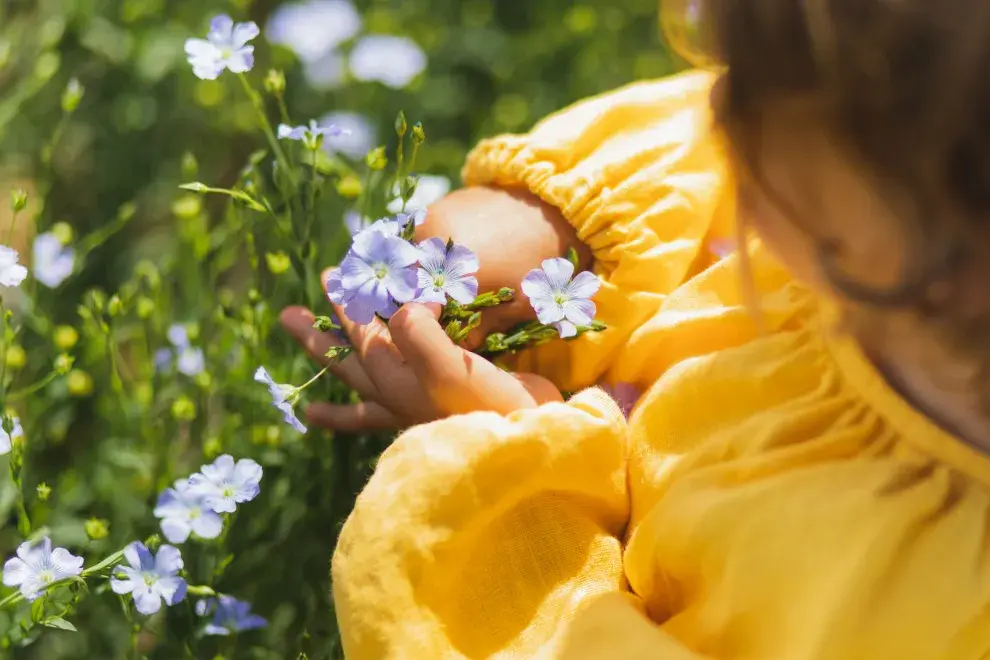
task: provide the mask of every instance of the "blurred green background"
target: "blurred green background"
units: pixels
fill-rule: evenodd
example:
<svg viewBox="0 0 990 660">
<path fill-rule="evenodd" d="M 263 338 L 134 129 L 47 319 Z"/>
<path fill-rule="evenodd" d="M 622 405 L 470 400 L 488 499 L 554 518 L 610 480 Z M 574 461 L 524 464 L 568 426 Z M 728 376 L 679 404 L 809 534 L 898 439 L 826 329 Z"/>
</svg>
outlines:
<svg viewBox="0 0 990 660">
<path fill-rule="evenodd" d="M 139 259 L 175 259 L 177 184 L 184 182 L 182 157 L 190 151 L 199 162 L 199 180 L 218 185 L 232 184 L 250 153 L 263 145 L 251 107 L 232 75 L 205 82 L 193 77 L 182 49 L 186 37 L 204 37 L 209 18 L 222 12 L 261 26 L 252 78 L 258 88 L 270 67 L 286 71 L 286 101 L 297 121 L 330 115 L 353 134 L 337 146 L 347 156 L 359 160 L 370 147 L 394 141 L 393 122 L 398 109 L 425 126 L 428 137 L 416 170 L 448 178 L 455 188 L 465 154 L 478 139 L 502 132 L 524 131 L 542 117 L 577 100 L 635 80 L 670 74 L 678 64 L 661 42 L 657 23 L 658 0 L 263 0 L 8 0 L 0 5 L 0 189 L 21 186 L 30 194 L 29 210 L 39 232 L 62 220 L 83 234 L 111 223 L 124 203 L 134 203 L 135 218 L 88 260 L 83 273 L 45 296 L 55 322 L 75 324 L 79 297 L 93 285 L 112 292 L 129 277 Z M 251 586 L 237 592 L 273 623 L 260 637 L 267 651 L 247 651 L 243 657 L 338 657 L 326 568 L 339 523 L 327 509 L 330 476 L 317 459 L 306 472 L 269 478 L 262 482 L 264 515 L 244 533 L 244 549 L 231 567 L 231 582 Z M 72 416 L 56 446 L 33 454 L 32 484 L 46 479 L 55 489 L 47 522 L 81 532 L 81 521 L 93 515 L 110 519 L 114 542 L 155 530 L 148 518 L 149 486 L 129 471 L 128 458 L 118 454 L 100 421 L 106 401 L 96 397 L 74 401 Z M 13 658 L 120 658 L 121 622 L 107 623 L 111 608 L 81 613 L 80 634 L 56 632 Z M 62 123 L 60 96 L 73 76 L 86 88 L 80 107 Z M 25 256 L 33 228 L 22 220 L 14 244 Z M 10 523 L 0 534 L 5 551 L 17 546 Z M 48 168 L 44 150 L 57 131 L 59 142 Z M 439 178 L 421 194 L 441 194 L 446 186 Z M 11 498 L 0 496 L 0 515 L 9 512 Z M 131 500 L 121 494 L 128 489 L 140 492 Z M 259 543 L 269 532 L 278 542 Z"/>
</svg>

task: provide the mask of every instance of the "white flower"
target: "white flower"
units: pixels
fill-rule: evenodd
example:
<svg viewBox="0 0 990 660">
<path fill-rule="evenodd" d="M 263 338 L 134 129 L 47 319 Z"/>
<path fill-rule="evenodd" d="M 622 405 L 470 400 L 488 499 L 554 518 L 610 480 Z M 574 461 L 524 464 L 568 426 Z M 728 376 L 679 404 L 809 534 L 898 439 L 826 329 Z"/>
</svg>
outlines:
<svg viewBox="0 0 990 660">
<path fill-rule="evenodd" d="M 13 424 L 13 429 L 9 435 L 0 425 L 0 455 L 4 455 L 10 453 L 12 449 L 12 439 L 24 436 L 20 421 L 15 416 L 12 420 Z"/>
<path fill-rule="evenodd" d="M 260 481 L 263 475 L 263 468 L 253 459 L 241 459 L 235 462 L 231 455 L 225 454 L 217 458 L 214 463 L 202 466 L 201 471 L 190 476 L 187 492 L 190 496 L 202 498 L 202 503 L 218 513 L 233 513 L 236 509 L 236 505 L 253 500 L 260 492 Z"/>
<path fill-rule="evenodd" d="M 188 480 L 181 479 L 176 481 L 173 488 L 166 488 L 160 495 L 154 511 L 154 516 L 161 519 L 161 529 L 166 538 L 173 543 L 184 543 L 192 532 L 204 539 L 215 539 L 222 531 L 222 518 L 207 505 L 203 495 L 191 492 Z"/>
<path fill-rule="evenodd" d="M 82 573 L 83 558 L 75 556 L 63 548 L 52 549 L 51 539 L 46 537 L 37 543 L 23 542 L 16 551 L 17 556 L 7 560 L 3 568 L 3 584 L 7 586 L 19 586 L 21 592 L 28 601 L 36 600 L 53 582 Z"/>
<path fill-rule="evenodd" d="M 322 126 L 332 124 L 349 133 L 343 134 L 331 141 L 325 142 L 323 146 L 328 152 L 339 152 L 355 160 L 363 159 L 374 146 L 377 138 L 374 128 L 367 118 L 359 114 L 346 112 L 335 112 L 322 117 L 319 122 Z"/>
<path fill-rule="evenodd" d="M 377 81 L 393 88 L 403 88 L 425 69 L 427 64 L 427 57 L 415 42 L 405 37 L 374 35 L 361 38 L 350 53 L 350 66 L 353 76 L 359 81 Z"/>
<path fill-rule="evenodd" d="M 405 206 L 405 211 L 410 212 L 426 208 L 446 195 L 451 190 L 451 183 L 449 179 L 443 176 L 423 175 L 418 177 L 416 189 Z M 397 197 L 388 204 L 388 210 L 393 213 L 397 213 L 403 210 L 401 197 Z"/>
<path fill-rule="evenodd" d="M 235 23 L 228 15 L 218 15 L 211 20 L 209 33 L 206 40 L 191 38 L 185 42 L 185 52 L 196 76 L 206 80 L 214 80 L 226 69 L 234 73 L 244 73 L 252 69 L 254 62 L 253 47 L 246 43 L 259 35 L 258 26 L 253 22 Z"/>
<path fill-rule="evenodd" d="M 64 246 L 54 233 L 48 232 L 37 236 L 32 246 L 33 274 L 36 279 L 49 288 L 55 288 L 71 275 L 74 269 L 75 261 L 75 254 L 73 248 Z"/>
<path fill-rule="evenodd" d="M 254 380 L 267 385 L 272 400 L 272 405 L 282 412 L 285 422 L 301 433 L 307 433 L 307 428 L 296 416 L 293 407 L 299 395 L 299 389 L 291 385 L 276 383 L 264 367 L 258 367 L 254 376 Z"/>
<path fill-rule="evenodd" d="M 28 272 L 26 268 L 18 263 L 18 252 L 10 247 L 0 245 L 0 286 L 11 287 L 15 287 L 20 285 L 26 277 Z"/>
<path fill-rule="evenodd" d="M 330 53 L 341 43 L 355 36 L 361 28 L 361 18 L 354 6 L 348 0 L 310 0 L 306 1 L 283 4 L 276 9 L 266 26 L 266 35 L 269 42 L 289 48 L 294 51 L 303 62 L 310 63 L 320 60 Z"/>
</svg>

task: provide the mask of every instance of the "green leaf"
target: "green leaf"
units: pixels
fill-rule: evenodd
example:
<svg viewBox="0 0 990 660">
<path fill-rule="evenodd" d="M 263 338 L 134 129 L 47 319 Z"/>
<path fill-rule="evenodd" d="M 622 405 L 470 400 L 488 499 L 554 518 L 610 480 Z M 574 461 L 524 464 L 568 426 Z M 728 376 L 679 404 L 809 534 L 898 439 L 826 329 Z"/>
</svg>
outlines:
<svg viewBox="0 0 990 660">
<path fill-rule="evenodd" d="M 78 632 L 73 624 L 60 617 L 55 617 L 42 621 L 42 625 L 52 628 L 73 632 Z"/>
</svg>

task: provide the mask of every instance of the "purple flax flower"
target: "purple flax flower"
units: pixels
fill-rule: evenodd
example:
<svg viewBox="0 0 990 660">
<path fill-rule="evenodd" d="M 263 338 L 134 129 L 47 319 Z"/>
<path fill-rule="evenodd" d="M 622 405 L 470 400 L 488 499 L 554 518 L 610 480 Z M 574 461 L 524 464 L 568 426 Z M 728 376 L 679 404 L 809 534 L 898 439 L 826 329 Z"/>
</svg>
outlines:
<svg viewBox="0 0 990 660">
<path fill-rule="evenodd" d="M 131 594 L 137 611 L 145 615 L 150 615 L 160 611 L 162 600 L 170 607 L 180 602 L 186 597 L 187 585 L 185 580 L 177 575 L 184 566 L 180 551 L 172 545 L 163 545 L 159 548 L 157 556 L 153 556 L 147 547 L 140 542 L 133 542 L 124 549 L 124 556 L 130 566 L 119 566 L 114 569 L 114 577 L 110 579 L 111 588 L 117 595 Z"/>
<path fill-rule="evenodd" d="M 176 361 L 178 371 L 187 376 L 196 376 L 205 369 L 205 356 L 202 349 L 191 345 L 186 327 L 181 324 L 173 324 L 168 328 L 167 337 L 175 348 L 174 350 L 166 348 L 158 349 L 155 353 L 153 359 L 156 371 L 164 372 L 170 368 L 174 357 Z"/>
<path fill-rule="evenodd" d="M 293 407 L 299 396 L 299 389 L 291 385 L 276 383 L 264 367 L 260 367 L 256 370 L 254 380 L 266 384 L 272 399 L 272 405 L 282 412 L 285 422 L 301 433 L 307 433 L 307 427 L 296 417 Z"/>
<path fill-rule="evenodd" d="M 54 288 L 58 286 L 73 273 L 75 262 L 75 254 L 73 248 L 64 246 L 54 233 L 48 232 L 37 236 L 32 246 L 32 267 L 34 278 L 47 287 Z"/>
<path fill-rule="evenodd" d="M 459 303 L 466 304 L 474 301 L 478 293 L 478 280 L 473 275 L 479 268 L 478 257 L 466 247 L 455 244 L 449 246 L 441 238 L 431 238 L 419 244 L 421 254 L 418 272 L 418 283 L 422 291 L 416 302 L 428 302 L 445 304 L 448 296 Z"/>
<path fill-rule="evenodd" d="M 214 80 L 226 69 L 234 73 L 245 73 L 254 66 L 254 47 L 246 44 L 259 34 L 259 27 L 253 22 L 235 23 L 228 15 L 218 15 L 211 20 L 209 33 L 206 40 L 192 38 L 185 41 L 185 50 L 195 75 L 201 79 Z"/>
<path fill-rule="evenodd" d="M 340 278 L 338 287 L 335 275 L 328 279 L 328 293 L 330 300 L 343 305 L 345 314 L 355 323 L 366 324 L 372 321 L 376 314 L 386 318 L 390 317 L 401 303 L 409 302 L 417 296 L 417 271 L 414 266 L 420 255 L 415 247 L 398 237 L 388 235 L 376 229 L 377 223 L 355 236 L 352 248 L 341 264 L 339 271 Z"/>
<path fill-rule="evenodd" d="M 571 281 L 575 267 L 568 259 L 555 258 L 542 261 L 542 269 L 531 270 L 522 281 L 522 291 L 529 299 L 541 323 L 554 326 L 562 338 L 572 337 L 576 335 L 576 326 L 588 325 L 592 320 L 596 311 L 596 305 L 589 299 L 599 290 L 600 282 L 598 277 L 587 271 L 580 273 Z"/>
<path fill-rule="evenodd" d="M 161 529 L 167 540 L 173 543 L 184 543 L 192 532 L 205 539 L 217 538 L 222 530 L 222 518 L 210 506 L 206 505 L 204 496 L 191 493 L 188 480 L 181 479 L 176 481 L 173 488 L 166 488 L 160 495 L 154 511 L 154 516 L 161 519 Z"/>
<path fill-rule="evenodd" d="M 263 618 L 250 612 L 250 604 L 227 595 L 219 595 L 218 597 L 201 600 L 197 603 L 195 609 L 199 616 L 208 616 L 212 614 L 212 621 L 206 625 L 203 632 L 207 635 L 228 635 L 249 630 L 265 627 L 268 622 Z"/>
<path fill-rule="evenodd" d="M 315 150 L 320 148 L 324 137 L 335 137 L 348 134 L 347 130 L 332 124 L 319 125 L 316 120 L 310 120 L 309 125 L 302 125 L 293 127 L 285 124 L 279 124 L 277 131 L 278 139 L 289 139 L 304 142 L 308 148 Z"/>
<path fill-rule="evenodd" d="M 217 458 L 213 464 L 203 465 L 200 472 L 190 476 L 188 491 L 190 495 L 202 498 L 205 506 L 218 513 L 234 513 L 237 504 L 253 500 L 260 492 L 260 481 L 263 475 L 263 468 L 252 459 L 240 459 L 235 463 L 230 455 L 225 454 Z"/>
<path fill-rule="evenodd" d="M 3 584 L 7 586 L 17 586 L 27 600 L 33 601 L 43 594 L 52 583 L 62 579 L 81 574 L 84 558 L 74 556 L 63 548 L 52 549 L 51 539 L 46 537 L 34 544 L 25 541 L 17 549 L 16 556 L 7 560 L 3 568 Z"/>
<path fill-rule="evenodd" d="M 0 455 L 4 455 L 10 453 L 12 450 L 12 443 L 13 439 L 23 436 L 23 430 L 19 418 L 13 416 L 12 420 L 13 428 L 9 434 L 0 426 Z"/>
</svg>

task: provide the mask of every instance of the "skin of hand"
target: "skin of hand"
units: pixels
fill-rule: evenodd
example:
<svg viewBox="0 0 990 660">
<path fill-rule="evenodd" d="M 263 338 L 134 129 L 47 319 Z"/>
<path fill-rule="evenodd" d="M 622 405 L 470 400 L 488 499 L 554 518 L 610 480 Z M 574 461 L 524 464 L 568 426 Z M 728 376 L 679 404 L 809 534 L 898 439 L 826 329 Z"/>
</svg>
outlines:
<svg viewBox="0 0 990 660">
<path fill-rule="evenodd" d="M 548 258 L 563 256 L 571 246 L 577 250 L 582 270 L 591 263 L 591 255 L 558 210 L 525 191 L 479 187 L 457 190 L 429 208 L 426 221 L 417 229 L 417 242 L 433 236 L 450 239 L 475 251 L 479 258 L 479 291 L 497 290 L 505 285 L 518 291 L 515 301 L 484 312 L 482 325 L 462 347 L 452 343 L 438 323 L 439 305 L 407 304 L 386 325 L 378 320 L 364 327 L 349 323 L 341 310 L 335 310 L 356 351 L 344 361 L 331 367 L 331 371 L 362 396 L 362 402 L 354 405 L 312 404 L 305 413 L 313 424 L 344 431 L 398 428 L 472 410 L 488 410 L 504 413 L 562 399 L 560 394 L 550 382 L 533 374 L 509 374 L 466 349 L 475 346 L 488 334 L 535 318 L 535 313 L 519 289 L 524 275 Z M 279 319 L 286 331 L 320 363 L 329 348 L 342 343 L 331 334 L 313 330 L 314 312 L 297 306 L 284 309 Z"/>
</svg>

